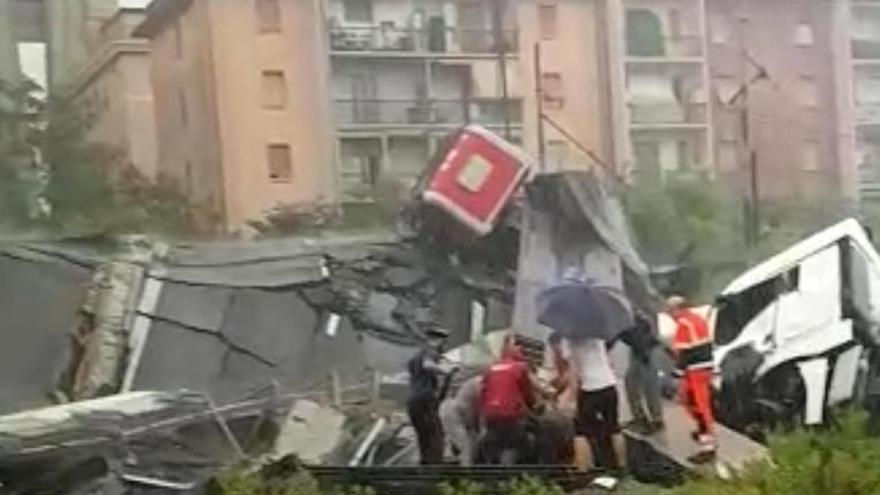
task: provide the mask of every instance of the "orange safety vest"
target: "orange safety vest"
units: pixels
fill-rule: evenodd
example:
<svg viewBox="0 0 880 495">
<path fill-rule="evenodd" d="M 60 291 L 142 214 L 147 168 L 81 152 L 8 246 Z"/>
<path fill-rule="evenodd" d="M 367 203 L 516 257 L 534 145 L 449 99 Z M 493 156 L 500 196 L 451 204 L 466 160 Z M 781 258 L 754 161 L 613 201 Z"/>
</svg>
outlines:
<svg viewBox="0 0 880 495">
<path fill-rule="evenodd" d="M 704 318 L 689 310 L 684 310 L 676 319 L 677 326 L 673 344 L 676 355 L 678 370 L 683 372 L 700 369 L 710 369 L 714 366 L 713 355 L 713 344 L 708 325 Z"/>
</svg>

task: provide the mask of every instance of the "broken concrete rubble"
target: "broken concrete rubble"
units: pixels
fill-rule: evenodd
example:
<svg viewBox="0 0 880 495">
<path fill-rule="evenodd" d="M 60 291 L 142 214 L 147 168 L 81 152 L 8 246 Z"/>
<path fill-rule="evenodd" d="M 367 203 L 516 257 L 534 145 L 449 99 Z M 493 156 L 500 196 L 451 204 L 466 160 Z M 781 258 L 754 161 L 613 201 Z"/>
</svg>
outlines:
<svg viewBox="0 0 880 495">
<path fill-rule="evenodd" d="M 146 267 L 151 259 L 152 253 L 149 244 L 145 245 L 137 239 L 130 239 L 122 243 L 122 252 L 111 260 L 99 265 L 95 271 L 89 284 L 81 310 L 81 317 L 74 336 L 73 351 L 75 355 L 66 386 L 69 396 L 79 399 L 87 399 L 116 392 L 119 388 L 128 338 L 128 330 L 131 326 L 134 308 L 137 303 Z"/>
<path fill-rule="evenodd" d="M 122 395 L 20 413 L 0 418 L 0 483 L 10 493 L 111 493 L 107 489 L 129 483 L 142 484 L 150 480 L 161 480 L 168 484 L 191 484 L 203 481 L 219 468 L 239 456 L 237 445 L 258 445 L 254 427 L 264 416 L 265 401 L 220 411 L 206 398 L 198 395 L 143 392 Z"/>
<path fill-rule="evenodd" d="M 235 405 L 250 394 L 269 385 L 280 394 L 315 392 L 328 395 L 331 383 L 335 391 L 363 381 L 366 371 L 399 372 L 433 326 L 449 330 L 451 347 L 463 345 L 488 335 L 485 342 L 494 342 L 491 331 L 511 328 L 515 285 L 526 289 L 521 298 L 536 287 L 524 282 L 552 283 L 567 262 L 607 269 L 618 286 L 626 284 L 631 273 L 640 284 L 644 273 L 606 193 L 587 176 L 576 179 L 563 178 L 539 187 L 565 194 L 562 205 L 514 206 L 510 217 L 526 219 L 526 229 L 537 228 L 533 215 L 553 209 L 564 212 L 534 244 L 528 231 L 523 246 L 544 249 L 552 259 L 519 252 L 520 225 L 504 221 L 493 233 L 479 240 L 450 236 L 441 221 L 416 224 L 414 236 L 335 237 L 180 245 L 145 262 L 135 302 L 115 288 L 128 286 L 135 274 L 125 271 L 137 265 L 110 255 L 100 261 L 94 287 L 101 288 L 104 279 L 117 281 L 102 286 L 110 301 L 107 317 L 89 328 L 108 328 L 100 333 L 98 359 L 74 357 L 73 368 L 86 371 L 71 389 L 74 398 L 118 391 L 191 389 L 212 400 L 200 405 L 208 411 Z M 204 471 L 182 473 L 153 468 L 175 462 L 203 465 L 206 470 L 217 469 L 213 460 L 168 457 L 159 444 L 180 433 L 138 436 L 137 463 L 111 450 L 85 451 L 82 462 L 92 462 L 109 482 L 181 486 L 200 479 Z M 339 424 L 340 412 L 330 412 L 320 402 L 298 402 L 283 420 L 275 455 L 295 452 L 315 462 L 326 459 L 336 432 L 342 437 L 354 430 Z M 401 439 L 397 426 L 383 425 L 390 418 L 381 414 L 351 436 L 344 463 L 357 453 L 358 463 L 397 462 L 411 443 Z M 206 435 L 228 461 L 250 447 L 237 433 L 233 442 L 221 427 L 218 435 Z M 216 429 L 222 421 L 202 415 L 200 420 L 186 426 L 189 430 Z M 473 346 L 458 354 L 465 360 L 490 360 L 492 356 Z M 319 428 L 335 433 L 317 443 L 310 433 Z M 515 329 L 528 332 L 531 320 Z"/>
<path fill-rule="evenodd" d="M 281 426 L 279 434 L 274 446 L 272 455 L 278 458 L 295 453 L 304 462 L 314 464 L 322 463 L 325 459 L 338 445 L 342 438 L 342 431 L 345 421 L 345 415 L 329 407 L 323 407 L 316 402 L 305 400 L 296 401 Z"/>
</svg>

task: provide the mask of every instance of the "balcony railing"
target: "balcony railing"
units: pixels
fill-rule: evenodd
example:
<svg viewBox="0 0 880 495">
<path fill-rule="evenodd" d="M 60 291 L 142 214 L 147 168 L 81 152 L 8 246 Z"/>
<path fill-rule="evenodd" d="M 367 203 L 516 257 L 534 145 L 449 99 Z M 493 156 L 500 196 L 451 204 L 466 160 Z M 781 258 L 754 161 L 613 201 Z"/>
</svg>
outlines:
<svg viewBox="0 0 880 495">
<path fill-rule="evenodd" d="M 701 37 L 697 36 L 683 36 L 679 37 L 672 37 L 660 38 L 651 43 L 644 40 L 637 40 L 633 38 L 628 38 L 627 43 L 627 56 L 631 58 L 640 59 L 653 59 L 698 58 L 703 56 L 703 41 Z"/>
<path fill-rule="evenodd" d="M 852 45 L 852 55 L 855 60 L 880 60 L 880 39 L 853 39 L 851 43 Z"/>
<path fill-rule="evenodd" d="M 505 102 L 500 99 L 438 100 L 370 100 L 336 99 L 334 103 L 336 121 L 339 126 L 429 126 L 460 125 L 466 123 L 473 123 L 489 126 L 499 126 L 505 123 Z M 511 123 L 518 126 L 521 122 L 521 100 L 510 98 L 507 102 L 507 109 Z"/>
<path fill-rule="evenodd" d="M 659 126 L 670 125 L 702 125 L 707 123 L 707 105 L 703 103 L 679 104 L 667 103 L 646 104 L 642 103 L 629 103 L 631 124 L 647 126 L 655 125 Z"/>
<path fill-rule="evenodd" d="M 332 52 L 395 52 L 453 54 L 495 54 L 501 48 L 512 54 L 517 52 L 517 38 L 518 34 L 516 30 L 503 30 L 499 46 L 495 31 L 454 28 L 441 26 L 420 29 L 402 28 L 389 23 L 376 26 L 356 27 L 343 27 L 335 26 L 330 28 L 330 40 Z"/>
<path fill-rule="evenodd" d="M 856 120 L 860 123 L 880 123 L 880 103 L 863 103 L 856 105 Z"/>
</svg>

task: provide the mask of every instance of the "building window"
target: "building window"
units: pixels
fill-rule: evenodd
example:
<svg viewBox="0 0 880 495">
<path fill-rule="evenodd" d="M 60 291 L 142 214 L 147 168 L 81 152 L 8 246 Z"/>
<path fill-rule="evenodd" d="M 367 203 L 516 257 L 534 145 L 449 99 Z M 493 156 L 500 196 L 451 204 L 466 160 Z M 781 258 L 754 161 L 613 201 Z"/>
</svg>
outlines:
<svg viewBox="0 0 880 495">
<path fill-rule="evenodd" d="M 659 16 L 654 12 L 648 9 L 639 8 L 626 10 L 626 27 L 627 55 L 641 57 L 658 57 L 666 55 L 666 44 L 664 38 L 663 24 Z"/>
<path fill-rule="evenodd" d="M 542 89 L 543 101 L 548 107 L 560 109 L 564 104 L 565 98 L 565 93 L 562 74 L 554 72 L 547 72 L 542 74 Z"/>
<path fill-rule="evenodd" d="M 262 72 L 262 93 L 263 107 L 267 109 L 284 109 L 287 101 L 287 92 L 286 79 L 283 71 L 272 70 Z"/>
<path fill-rule="evenodd" d="M 179 20 L 174 23 L 173 32 L 173 36 L 175 49 L 175 53 L 178 58 L 181 58 L 183 54 L 183 37 L 181 24 Z"/>
<path fill-rule="evenodd" d="M 258 24 L 258 29 L 260 33 L 275 33 L 281 31 L 281 8 L 278 0 L 255 0 L 255 2 Z"/>
<path fill-rule="evenodd" d="M 796 27 L 794 33 L 794 44 L 802 47 L 811 46 L 815 43 L 814 36 L 814 32 L 812 26 L 806 22 L 800 22 Z"/>
<path fill-rule="evenodd" d="M 820 168 L 820 163 L 821 161 L 820 156 L 819 143 L 815 141 L 809 140 L 802 143 L 801 154 L 801 170 L 809 172 L 818 171 Z"/>
<path fill-rule="evenodd" d="M 373 23 L 373 4 L 372 0 L 344 0 L 344 19 L 349 22 L 366 23 Z"/>
<path fill-rule="evenodd" d="M 558 13 L 556 4 L 542 4 L 538 6 L 538 15 L 540 35 L 542 40 L 554 40 L 557 36 L 557 17 Z"/>
<path fill-rule="evenodd" d="M 178 91 L 178 100 L 180 115 L 181 123 L 184 127 L 188 125 L 189 119 L 189 115 L 186 96 L 185 91 L 182 89 Z"/>
<path fill-rule="evenodd" d="M 805 107 L 814 108 L 819 106 L 819 94 L 817 82 L 815 78 L 811 76 L 801 76 L 798 80 L 797 97 L 800 104 Z"/>
<path fill-rule="evenodd" d="M 292 159 L 290 146 L 286 144 L 270 144 L 267 149 L 267 155 L 269 179 L 273 182 L 287 183 L 291 181 L 293 172 L 292 167 Z"/>
</svg>

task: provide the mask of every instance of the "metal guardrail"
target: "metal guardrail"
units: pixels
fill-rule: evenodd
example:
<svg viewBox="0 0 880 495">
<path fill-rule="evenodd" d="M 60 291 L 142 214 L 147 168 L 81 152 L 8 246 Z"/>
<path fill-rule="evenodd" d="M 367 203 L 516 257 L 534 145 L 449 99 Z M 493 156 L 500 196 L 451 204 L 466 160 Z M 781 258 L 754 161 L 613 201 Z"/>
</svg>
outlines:
<svg viewBox="0 0 880 495">
<path fill-rule="evenodd" d="M 396 493 L 407 494 L 427 492 L 436 493 L 436 486 L 442 484 L 476 483 L 495 493 L 504 493 L 504 486 L 512 481 L 528 478 L 556 484 L 564 490 L 575 490 L 587 487 L 601 473 L 595 472 L 587 473 L 581 472 L 570 466 L 479 466 L 465 467 L 453 465 L 427 465 L 425 466 L 401 466 L 385 467 L 307 466 L 306 469 L 324 486 L 348 486 L 371 487 L 381 494 Z"/>
<path fill-rule="evenodd" d="M 338 52 L 352 52 L 367 51 L 454 54 L 497 54 L 500 48 L 496 40 L 496 34 L 493 30 L 460 28 L 443 26 L 420 28 L 399 27 L 391 23 L 383 23 L 372 26 L 333 26 L 329 29 L 331 50 Z M 518 39 L 518 30 L 506 29 L 502 33 L 503 50 L 512 54 L 516 52 Z"/>
</svg>

